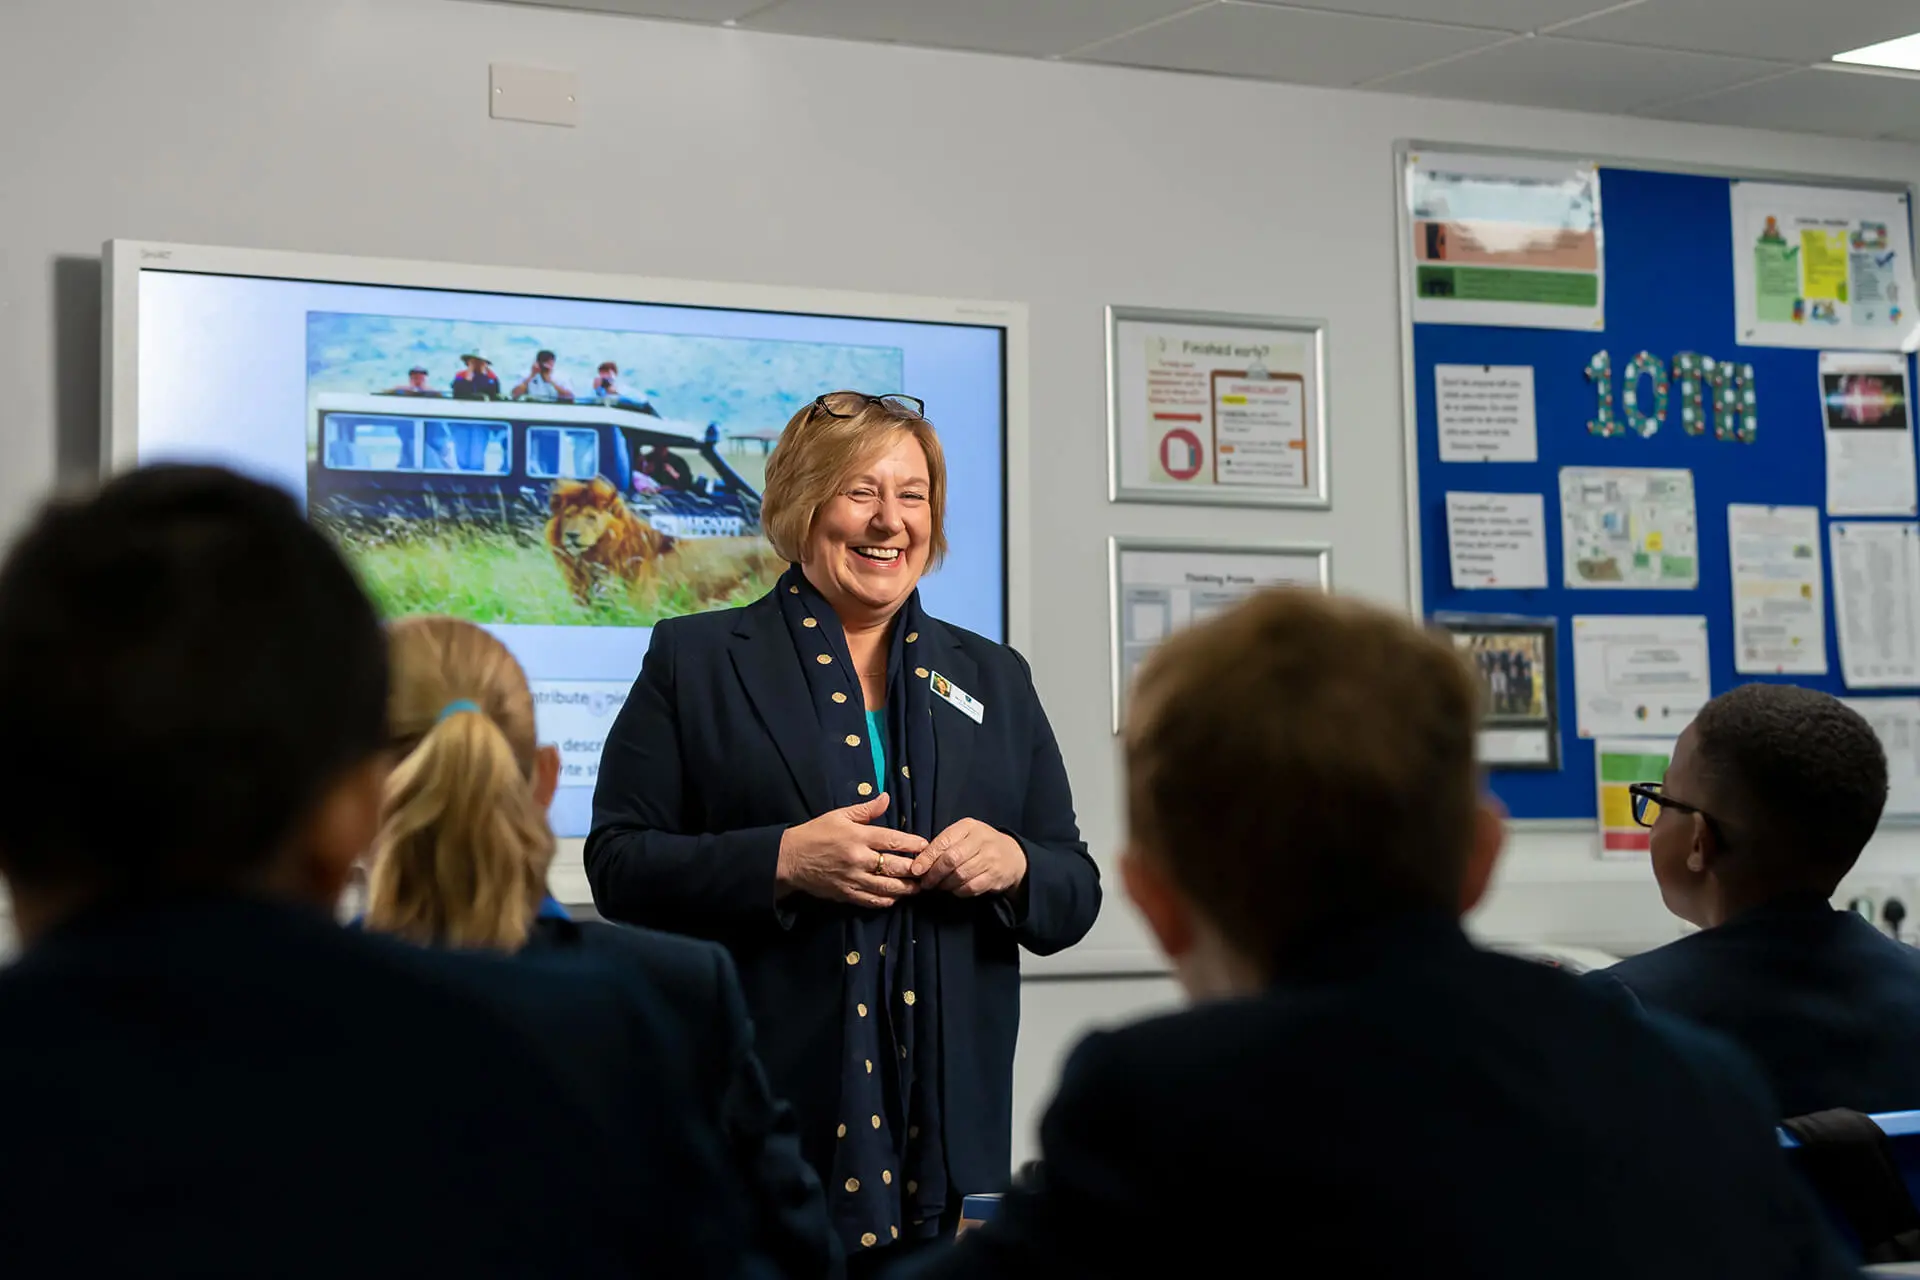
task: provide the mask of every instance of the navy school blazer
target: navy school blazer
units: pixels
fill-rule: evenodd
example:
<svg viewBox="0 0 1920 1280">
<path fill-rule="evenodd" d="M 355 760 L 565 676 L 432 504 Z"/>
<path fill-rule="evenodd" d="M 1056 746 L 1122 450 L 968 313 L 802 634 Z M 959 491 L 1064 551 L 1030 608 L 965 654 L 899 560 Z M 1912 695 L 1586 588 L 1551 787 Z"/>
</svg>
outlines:
<svg viewBox="0 0 1920 1280">
<path fill-rule="evenodd" d="M 799 894 L 775 905 L 778 848 L 783 831 L 837 807 L 819 755 L 821 735 L 797 651 L 771 594 L 746 607 L 681 617 L 657 625 L 640 674 L 604 745 L 585 859 L 597 909 L 608 918 L 719 941 L 734 956 L 773 1089 L 794 1104 L 808 1162 L 830 1172 L 838 1105 L 844 906 Z M 955 1193 L 999 1188 L 1010 1174 L 1012 1059 L 1019 1020 L 1019 947 L 1049 955 L 1078 942 L 1093 925 L 1101 899 L 1100 875 L 1078 832 L 1065 767 L 1023 658 L 1009 648 L 930 618 L 923 623 L 914 658 L 976 698 L 984 710 L 980 724 L 941 698 L 933 699 L 936 752 L 934 831 L 969 817 L 1016 837 L 1028 858 L 1028 876 L 1017 895 L 967 899 L 936 891 L 913 900 L 919 927 L 935 929 L 939 947 L 944 1142 Z"/>
<path fill-rule="evenodd" d="M 681 1276 L 731 1280 L 741 1274 L 741 1206 L 707 1126 L 699 1123 L 687 1039 L 652 988 L 581 956 L 509 958 L 430 949 L 341 929 L 321 910 L 241 897 L 184 896 L 102 903 L 54 930 L 0 972 L 0 1096 L 13 1102 L 0 1136 L 0 1268 L 9 1277 L 72 1275 L 363 1277 Z"/>
<path fill-rule="evenodd" d="M 678 1018 L 688 1037 L 694 1080 L 732 1168 L 739 1174 L 747 1196 L 750 1248 L 773 1264 L 784 1280 L 825 1280 L 845 1274 L 838 1238 L 831 1229 L 821 1182 L 802 1157 L 792 1107 L 773 1095 L 754 1047 L 754 1033 L 728 953 L 714 944 L 656 931 L 596 921 L 574 921 L 550 898 L 534 923 L 524 952 L 581 952 L 641 977 Z"/>
<path fill-rule="evenodd" d="M 1096 1280 L 1252 1274 L 1245 1259 L 1262 1244 L 1306 1274 L 1360 1278 L 1426 1275 L 1494 1280 L 1701 1280 L 1836 1280 L 1856 1274 L 1778 1146 L 1765 1083 L 1731 1044 L 1536 963 L 1474 949 L 1454 921 L 1434 913 L 1400 913 L 1299 949 L 1282 978 L 1257 997 L 1210 1002 L 1088 1037 L 1071 1055 L 1040 1128 L 1045 1171 L 1038 1188 L 1010 1190 L 993 1219 L 950 1247 L 906 1254 L 889 1280 Z"/>
<path fill-rule="evenodd" d="M 1785 898 L 1587 976 L 1591 981 L 1613 981 L 1632 991 L 1643 1004 L 1721 1033 L 1745 1049 L 1765 1073 L 1786 1117 L 1834 1108 L 1875 1112 L 1920 1109 L 1920 951 L 1893 940 L 1851 911 L 1835 910 L 1822 896 L 1811 894 Z"/>
</svg>

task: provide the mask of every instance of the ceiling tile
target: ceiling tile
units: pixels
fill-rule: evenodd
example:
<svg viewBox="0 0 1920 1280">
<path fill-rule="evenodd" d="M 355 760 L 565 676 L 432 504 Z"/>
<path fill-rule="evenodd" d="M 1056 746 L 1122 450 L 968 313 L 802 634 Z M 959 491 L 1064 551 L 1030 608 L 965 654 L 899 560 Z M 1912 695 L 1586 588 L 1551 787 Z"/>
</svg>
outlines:
<svg viewBox="0 0 1920 1280">
<path fill-rule="evenodd" d="M 1613 6 L 1618 0 L 1253 0 L 1257 3 L 1285 4 L 1290 7 L 1419 20 L 1438 23 L 1488 27 L 1513 32 L 1525 32 L 1596 13 Z"/>
<path fill-rule="evenodd" d="M 1040 56 L 1064 54 L 1194 7 L 1196 0 L 784 0 L 743 23 L 746 28 L 776 32 Z"/>
<path fill-rule="evenodd" d="M 1920 5 L 1913 0 L 1722 0 L 1647 0 L 1561 29 L 1558 35 L 1806 63 L 1821 62 L 1840 52 L 1920 31 Z"/>
<path fill-rule="evenodd" d="M 1369 86 L 1390 92 L 1607 113 L 1629 112 L 1753 80 L 1780 70 L 1778 64 L 1640 47 L 1536 37 L 1511 42 L 1426 69 L 1385 79 Z"/>
<path fill-rule="evenodd" d="M 1492 32 L 1422 23 L 1233 2 L 1216 5 L 1120 38 L 1081 55 L 1087 61 L 1233 75 L 1330 86 L 1353 85 L 1491 44 L 1504 38 Z"/>
<path fill-rule="evenodd" d="M 1793 72 L 1781 77 L 1648 112 L 1659 118 L 1773 130 L 1864 138 L 1898 136 L 1920 137 L 1920 78 L 1857 73 L 1817 68 Z"/>
<path fill-rule="evenodd" d="M 556 8 L 620 14 L 634 16 L 710 22 L 721 22 L 738 19 L 766 5 L 769 0 L 508 0 L 508 2 Z"/>
</svg>

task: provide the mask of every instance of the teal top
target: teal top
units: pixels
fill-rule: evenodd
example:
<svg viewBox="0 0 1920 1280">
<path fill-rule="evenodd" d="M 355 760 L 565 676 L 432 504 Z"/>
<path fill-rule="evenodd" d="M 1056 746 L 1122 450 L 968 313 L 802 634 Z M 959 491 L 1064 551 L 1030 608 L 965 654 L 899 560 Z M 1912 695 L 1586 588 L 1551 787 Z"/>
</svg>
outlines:
<svg viewBox="0 0 1920 1280">
<path fill-rule="evenodd" d="M 883 717 L 884 713 L 868 709 L 865 714 L 874 769 L 876 794 L 887 791 L 886 752 L 884 737 L 885 730 Z"/>
</svg>

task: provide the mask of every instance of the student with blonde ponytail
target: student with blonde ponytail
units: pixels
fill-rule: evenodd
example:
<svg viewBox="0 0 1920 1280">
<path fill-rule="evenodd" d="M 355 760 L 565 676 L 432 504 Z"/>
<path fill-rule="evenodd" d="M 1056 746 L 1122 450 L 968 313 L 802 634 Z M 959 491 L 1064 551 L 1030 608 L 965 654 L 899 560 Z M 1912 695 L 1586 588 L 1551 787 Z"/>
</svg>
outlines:
<svg viewBox="0 0 1920 1280">
<path fill-rule="evenodd" d="M 440 616 L 401 620 L 390 628 L 391 687 L 388 723 L 402 757 L 389 779 L 368 894 L 368 926 L 427 944 L 519 951 L 544 900 L 555 843 L 545 815 L 558 783 L 557 749 L 537 745 L 532 698 L 520 666 L 499 640 L 479 627 Z"/>
<path fill-rule="evenodd" d="M 694 1079 L 750 1202 L 754 1250 L 792 1280 L 838 1280 L 845 1268 L 818 1178 L 802 1156 L 792 1108 L 774 1097 L 758 1058 L 737 975 L 725 949 L 711 943 L 599 921 L 576 921 L 546 890 L 556 845 L 546 816 L 559 780 L 559 753 L 537 739 L 532 697 L 523 671 L 504 645 L 479 626 L 445 617 L 415 617 L 389 627 L 389 727 L 399 759 L 387 783 L 368 892 L 365 926 L 430 946 L 486 949 L 522 955 L 534 964 L 552 952 L 586 952 L 605 965 L 638 973 L 680 1019 L 694 1049 Z"/>
</svg>

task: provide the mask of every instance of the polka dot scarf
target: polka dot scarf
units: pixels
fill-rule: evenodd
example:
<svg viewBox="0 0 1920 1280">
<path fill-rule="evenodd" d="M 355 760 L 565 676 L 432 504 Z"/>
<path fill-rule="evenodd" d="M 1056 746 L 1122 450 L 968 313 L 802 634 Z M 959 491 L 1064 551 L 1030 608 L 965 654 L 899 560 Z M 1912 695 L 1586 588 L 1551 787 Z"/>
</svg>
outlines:
<svg viewBox="0 0 1920 1280">
<path fill-rule="evenodd" d="M 843 993 L 841 1087 L 835 1153 L 827 1189 L 831 1218 L 850 1254 L 937 1233 L 948 1195 L 939 1104 L 938 958 L 933 930 L 916 931 L 911 897 L 886 910 L 843 907 L 843 946 L 836 973 L 819 979 L 840 983 Z M 857 804 L 886 791 L 891 801 L 880 823 L 931 839 L 935 750 L 930 672 L 914 655 L 924 621 L 917 590 L 897 614 L 887 661 L 886 707 L 872 718 L 883 730 L 883 743 L 873 744 L 862 688 L 840 622 L 830 607 L 794 565 L 781 579 L 776 594 L 803 667 L 822 734 L 821 757 L 836 806 Z"/>
</svg>

